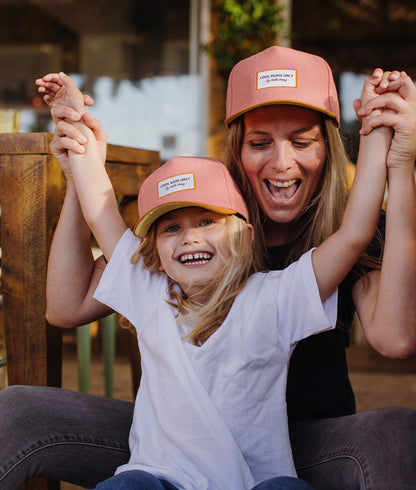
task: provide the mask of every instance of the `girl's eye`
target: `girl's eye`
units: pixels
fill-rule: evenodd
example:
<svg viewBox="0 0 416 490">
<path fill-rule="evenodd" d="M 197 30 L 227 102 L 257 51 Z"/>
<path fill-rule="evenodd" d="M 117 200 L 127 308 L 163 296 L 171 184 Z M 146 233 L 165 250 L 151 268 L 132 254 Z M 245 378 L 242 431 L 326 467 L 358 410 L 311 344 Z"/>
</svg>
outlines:
<svg viewBox="0 0 416 490">
<path fill-rule="evenodd" d="M 170 233 L 174 233 L 179 231 L 180 229 L 179 225 L 173 224 L 166 227 L 165 232 Z"/>
<path fill-rule="evenodd" d="M 203 220 L 202 220 L 200 224 L 200 226 L 208 226 L 214 223 L 215 222 L 211 219 L 207 218 Z"/>
</svg>

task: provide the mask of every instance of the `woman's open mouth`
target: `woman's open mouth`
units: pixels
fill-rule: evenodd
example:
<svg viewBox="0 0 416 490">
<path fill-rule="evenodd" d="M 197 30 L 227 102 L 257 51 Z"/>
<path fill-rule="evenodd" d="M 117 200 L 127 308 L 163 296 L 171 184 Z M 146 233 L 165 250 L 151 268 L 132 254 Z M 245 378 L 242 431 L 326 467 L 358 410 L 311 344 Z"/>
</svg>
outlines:
<svg viewBox="0 0 416 490">
<path fill-rule="evenodd" d="M 266 179 L 265 183 L 269 191 L 273 198 L 281 200 L 290 200 L 294 196 L 300 185 L 301 180 L 297 179 L 293 179 L 286 181 L 275 181 L 270 179 Z"/>
<path fill-rule="evenodd" d="M 213 255 L 207 252 L 198 252 L 196 253 L 187 253 L 182 255 L 178 258 L 179 262 L 187 266 L 203 265 L 209 262 L 211 259 Z"/>
</svg>

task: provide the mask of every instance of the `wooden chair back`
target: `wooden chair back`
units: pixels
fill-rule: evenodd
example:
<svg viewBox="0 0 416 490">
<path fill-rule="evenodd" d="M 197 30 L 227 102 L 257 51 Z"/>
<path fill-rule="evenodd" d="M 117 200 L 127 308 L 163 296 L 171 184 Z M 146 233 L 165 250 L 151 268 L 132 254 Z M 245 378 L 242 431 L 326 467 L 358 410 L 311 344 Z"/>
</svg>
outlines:
<svg viewBox="0 0 416 490">
<path fill-rule="evenodd" d="M 20 384 L 44 386 L 61 386 L 62 368 L 62 339 L 61 330 L 48 324 L 45 319 L 46 303 L 46 272 L 49 250 L 64 198 L 65 181 L 58 163 L 50 153 L 49 144 L 53 135 L 46 133 L 2 133 L 0 137 L 0 197 L 1 219 L 0 245 L 2 250 L 1 265 L 1 292 L 3 299 L 2 315 L 4 321 L 9 385 Z M 160 163 L 159 152 L 114 145 L 108 145 L 106 166 L 120 203 L 136 195 L 141 183 Z M 36 479 L 25 484 L 25 489 L 59 489 L 59 483 L 44 479 Z"/>
<path fill-rule="evenodd" d="M 3 299 L 2 313 L 4 321 L 9 385 L 15 384 L 61 386 L 62 360 L 62 341 L 61 330 L 48 324 L 45 319 L 46 301 L 45 293 L 48 253 L 63 201 L 65 182 L 58 163 L 50 153 L 49 144 L 53 135 L 46 133 L 0 133 L 0 197 L 1 219 L 0 245 L 2 250 L 1 265 L 1 292 Z M 141 182 L 160 164 L 159 152 L 108 144 L 106 165 L 117 196 L 121 202 L 136 195 Z M 53 488 L 37 481 L 34 487 L 27 483 L 25 488 Z"/>
<path fill-rule="evenodd" d="M 45 321 L 46 302 L 45 297 L 46 272 L 49 249 L 64 197 L 65 183 L 59 165 L 50 153 L 49 146 L 52 136 L 47 133 L 13 133 L 0 135 L 0 188 L 2 268 L 1 287 L 3 299 L 9 384 L 51 385 L 60 386 L 60 366 L 61 362 L 60 329 L 52 327 Z M 141 183 L 160 163 L 159 152 L 112 145 L 108 145 L 106 166 L 117 196 L 121 201 L 130 196 L 135 196 Z"/>
</svg>

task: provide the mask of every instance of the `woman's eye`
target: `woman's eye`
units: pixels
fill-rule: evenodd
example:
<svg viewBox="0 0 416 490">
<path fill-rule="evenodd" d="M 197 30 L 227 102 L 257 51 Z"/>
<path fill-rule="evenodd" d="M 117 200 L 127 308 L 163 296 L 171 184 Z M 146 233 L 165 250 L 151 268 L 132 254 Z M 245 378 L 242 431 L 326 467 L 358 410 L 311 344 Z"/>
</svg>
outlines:
<svg viewBox="0 0 416 490">
<path fill-rule="evenodd" d="M 292 143 L 296 148 L 307 148 L 310 146 L 311 142 L 308 140 L 293 140 Z"/>
<path fill-rule="evenodd" d="M 265 141 L 250 141 L 249 144 L 253 149 L 261 149 L 267 146 L 268 143 Z"/>
<path fill-rule="evenodd" d="M 214 223 L 215 222 L 211 219 L 207 219 L 209 218 L 202 220 L 200 224 L 200 226 L 208 226 Z"/>
</svg>

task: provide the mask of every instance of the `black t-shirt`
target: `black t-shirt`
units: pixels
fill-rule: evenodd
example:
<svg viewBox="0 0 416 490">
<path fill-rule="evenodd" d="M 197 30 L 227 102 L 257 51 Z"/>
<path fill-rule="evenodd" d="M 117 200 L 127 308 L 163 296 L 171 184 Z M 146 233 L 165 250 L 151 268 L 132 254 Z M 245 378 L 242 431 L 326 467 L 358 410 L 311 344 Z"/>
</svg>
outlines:
<svg viewBox="0 0 416 490">
<path fill-rule="evenodd" d="M 292 355 L 289 368 L 286 396 L 289 422 L 294 422 L 310 418 L 324 418 L 341 416 L 355 413 L 355 400 L 352 388 L 349 380 L 345 349 L 349 346 L 349 331 L 354 315 L 355 309 L 352 299 L 352 291 L 353 287 L 360 276 L 353 270 L 344 280 L 339 287 L 338 298 L 338 316 L 337 327 L 333 330 L 314 335 L 303 340 L 298 343 Z M 290 248 L 288 245 L 267 248 L 268 266 L 272 271 L 284 268 Z M 379 255 L 379 247 L 373 242 L 367 251 L 373 255 Z M 384 234 L 385 216 L 383 212 L 379 224 L 379 230 Z"/>
</svg>

